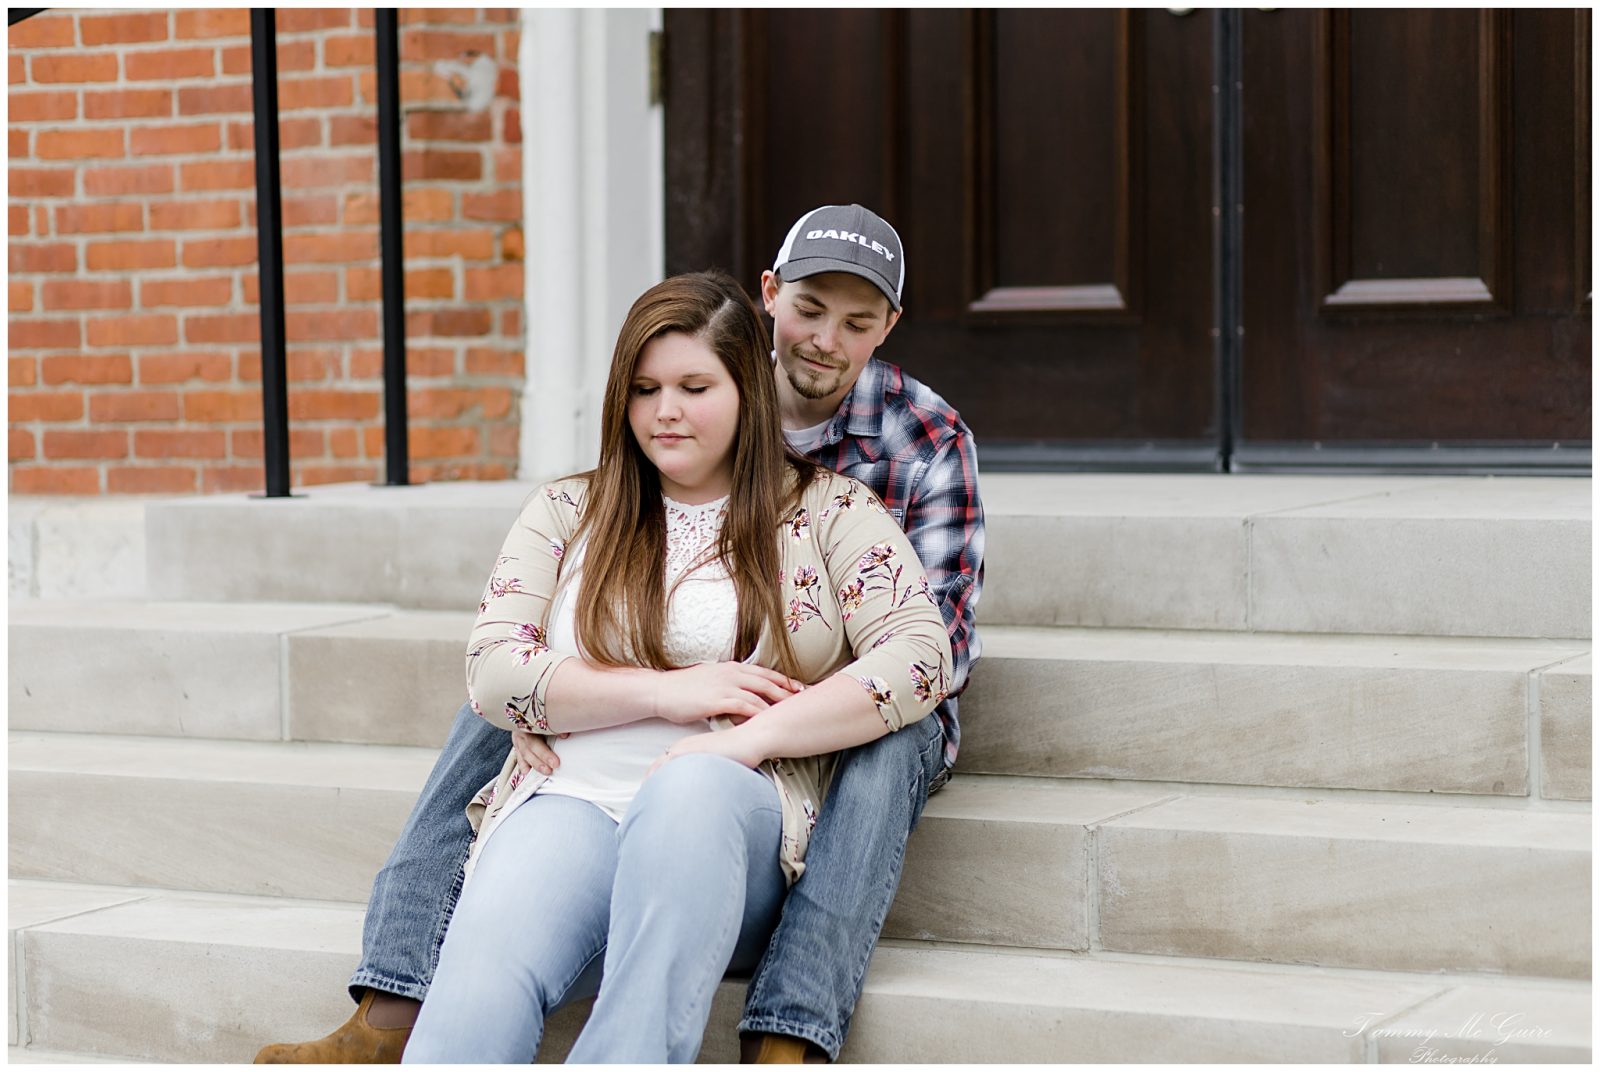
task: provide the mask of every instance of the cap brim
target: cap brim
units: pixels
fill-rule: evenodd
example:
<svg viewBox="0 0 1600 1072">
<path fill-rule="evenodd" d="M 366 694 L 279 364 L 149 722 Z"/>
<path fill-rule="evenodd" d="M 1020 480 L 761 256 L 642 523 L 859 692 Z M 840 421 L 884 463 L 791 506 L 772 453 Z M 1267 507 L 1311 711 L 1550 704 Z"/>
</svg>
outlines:
<svg viewBox="0 0 1600 1072">
<path fill-rule="evenodd" d="M 793 281 L 828 272 L 842 272 L 858 276 L 873 284 L 888 300 L 892 310 L 899 313 L 901 305 L 890 284 L 878 273 L 860 264 L 845 260 L 825 257 L 809 257 L 801 259 L 792 259 L 778 269 L 778 274 L 786 281 Z"/>
</svg>

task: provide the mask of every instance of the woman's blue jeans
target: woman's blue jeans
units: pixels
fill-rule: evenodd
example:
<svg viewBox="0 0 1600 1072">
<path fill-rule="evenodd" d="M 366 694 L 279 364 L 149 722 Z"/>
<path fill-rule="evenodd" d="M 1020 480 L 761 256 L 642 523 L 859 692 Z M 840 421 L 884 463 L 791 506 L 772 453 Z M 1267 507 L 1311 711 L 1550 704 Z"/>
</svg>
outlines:
<svg viewBox="0 0 1600 1072">
<path fill-rule="evenodd" d="M 898 885 L 906 840 L 922 811 L 928 792 L 944 778 L 942 734 L 936 718 L 929 717 L 877 741 L 843 753 L 807 853 L 806 871 L 788 894 L 779 923 L 751 983 L 740 1031 L 784 1034 L 813 1041 L 835 1059 L 842 1046 L 878 935 Z M 419 1000 L 427 996 L 446 929 L 460 893 L 460 874 L 473 836 L 463 809 L 477 789 L 497 776 L 510 747 L 509 735 L 461 706 L 440 757 L 373 888 L 364 926 L 362 960 L 349 983 L 353 999 L 367 988 Z"/>
<path fill-rule="evenodd" d="M 786 888 L 778 859 L 781 819 L 777 790 L 765 776 L 724 757 L 690 754 L 664 765 L 644 783 L 620 826 L 592 803 L 551 794 L 535 796 L 512 812 L 487 842 L 448 928 L 435 976 L 404 1055 L 407 1063 L 529 1063 L 536 1054 L 547 1015 L 569 1001 L 599 993 L 590 1015 L 567 1060 L 576 1063 L 689 1063 L 697 1056 L 716 987 L 729 967 L 747 971 L 755 964 L 777 919 Z"/>
</svg>

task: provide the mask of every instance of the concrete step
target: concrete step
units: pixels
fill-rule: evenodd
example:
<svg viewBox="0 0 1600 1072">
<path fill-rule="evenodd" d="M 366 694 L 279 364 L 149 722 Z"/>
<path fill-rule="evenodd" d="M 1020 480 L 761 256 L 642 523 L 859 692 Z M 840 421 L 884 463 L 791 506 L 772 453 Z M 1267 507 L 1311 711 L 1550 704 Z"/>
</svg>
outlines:
<svg viewBox="0 0 1600 1072">
<path fill-rule="evenodd" d="M 382 605 L 62 600 L 20 604 L 10 609 L 10 728 L 69 732 L 84 725 L 83 712 L 94 705 L 94 724 L 111 733 L 251 740 L 314 740 L 440 748 L 466 692 L 463 656 L 476 611 L 401 611 Z M 116 697 L 109 707 L 97 698 Z"/>
<path fill-rule="evenodd" d="M 1098 939 L 1103 948 L 1132 952 L 1422 971 L 1444 969 L 1571 978 L 1590 976 L 1591 874 L 1591 817 L 1587 812 L 1539 811 L 1194 795 L 1107 822 L 1097 833 Z"/>
<path fill-rule="evenodd" d="M 978 613 L 983 624 L 1483 636 L 1588 637 L 1590 630 L 1590 481 L 1580 479 L 1106 474 L 990 474 L 981 479 L 988 525 L 987 582 Z M 500 543 L 532 484 L 507 482 L 438 484 L 396 489 L 343 484 L 312 488 L 292 499 L 264 500 L 235 495 L 154 502 L 145 511 L 149 594 L 162 599 L 374 602 L 454 611 L 475 605 Z"/>
<path fill-rule="evenodd" d="M 1587 1062 L 1590 1053 L 1589 984 L 1236 966 L 1109 956 L 1071 956 L 890 944 L 876 951 L 843 1057 L 853 1063 L 1220 1061 L 1366 1062 L 1407 1060 L 1421 1042 L 1450 1057 L 1486 1054 L 1502 1061 Z M 265 1042 L 317 1037 L 345 1018 L 351 1009 L 343 987 L 359 956 L 361 908 L 347 905 L 141 890 L 122 902 L 13 931 L 20 958 L 25 1034 L 32 1048 L 162 1061 L 244 1062 Z M 701 1061 L 736 1061 L 734 1030 L 745 986 L 728 980 L 717 993 Z M 563 1057 L 587 1013 L 583 1004 L 553 1016 L 540 1060 Z M 46 900 L 62 886 L 13 881 L 12 888 Z"/>
<path fill-rule="evenodd" d="M 242 494 L 183 498 L 150 503 L 145 513 L 148 594 L 156 599 L 305 602 L 327 600 L 459 611 L 476 608 L 498 550 L 534 483 L 464 481 L 401 487 L 343 484 L 304 488 L 290 498 L 264 499 Z"/>
<path fill-rule="evenodd" d="M 1071 950 L 1093 950 L 1414 971 L 1457 970 L 1568 978 L 1589 978 L 1591 818 L 1587 812 L 1497 808 L 1194 792 L 1157 794 L 1097 783 L 968 775 L 931 798 L 907 851 L 903 882 L 883 933 L 896 937 Z"/>
<path fill-rule="evenodd" d="M 895 936 L 1065 950 L 1092 949 L 1375 968 L 1481 971 L 1569 978 L 1588 977 L 1590 816 L 1568 804 L 1553 810 L 1186 793 L 1097 782 L 965 775 L 931 799 L 908 852 L 905 876 L 885 933 Z M 325 744 L 221 742 L 13 732 L 10 742 L 10 873 L 18 877 L 363 902 L 434 758 L 429 750 Z"/>
<path fill-rule="evenodd" d="M 8 1047 L 7 1064 L 27 1063 L 80 1064 L 109 1063 L 129 1063 L 127 1058 L 67 1053 L 16 1046 Z"/>
<path fill-rule="evenodd" d="M 19 984 L 16 935 L 19 931 L 120 904 L 128 903 L 148 896 L 147 892 L 133 889 L 54 883 L 12 882 L 8 890 L 8 961 L 7 992 L 9 996 L 8 1046 L 16 1050 L 27 1037 L 21 1026 L 26 1001 Z"/>
<path fill-rule="evenodd" d="M 8 554 L 8 593 L 13 606 L 18 600 L 69 598 L 141 598 L 146 591 L 145 505 L 155 497 L 122 495 L 108 496 L 10 495 L 7 500 Z"/>
<path fill-rule="evenodd" d="M 1592 655 L 1586 655 L 1536 674 L 1539 719 L 1541 796 L 1552 799 L 1589 800 L 1592 796 Z"/>
<path fill-rule="evenodd" d="M 999 474 L 982 478 L 991 552 L 980 622 L 1000 623 L 1434 635 L 1584 637 L 1590 632 L 1590 482 L 1555 478 L 1459 478 L 1085 474 L 1066 476 Z"/>
<path fill-rule="evenodd" d="M 1587 641 L 1316 635 L 986 626 L 984 652 L 963 702 L 963 772 L 1286 786 L 1589 799 L 1590 670 Z M 10 615 L 10 724 L 13 729 L 72 731 L 95 697 L 116 696 L 113 706 L 96 705 L 95 724 L 105 732 L 265 740 L 288 739 L 440 747 L 464 695 L 462 656 L 473 612 L 420 611 L 365 604 L 62 602 L 20 604 Z"/>
<path fill-rule="evenodd" d="M 194 740 L 14 732 L 10 740 L 10 858 L 12 875 L 76 881 L 363 902 L 437 755 L 433 750 L 384 746 Z"/>
<path fill-rule="evenodd" d="M 986 626 L 983 656 L 961 701 L 962 743 L 958 770 L 968 772 L 1297 787 L 1589 799 L 1590 661 L 1586 641 L 1284 634 Z M 1530 756 L 1543 771 L 1539 787 L 1530 785 Z"/>
</svg>

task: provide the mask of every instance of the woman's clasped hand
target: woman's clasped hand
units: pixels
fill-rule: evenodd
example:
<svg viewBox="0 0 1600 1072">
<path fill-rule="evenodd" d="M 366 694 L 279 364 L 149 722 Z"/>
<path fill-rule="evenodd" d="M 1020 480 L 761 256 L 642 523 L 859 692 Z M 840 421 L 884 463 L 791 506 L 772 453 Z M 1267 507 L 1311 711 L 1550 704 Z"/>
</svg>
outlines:
<svg viewBox="0 0 1600 1072">
<path fill-rule="evenodd" d="M 657 680 L 654 701 L 655 716 L 677 724 L 686 724 L 721 716 L 742 722 L 802 691 L 805 685 L 776 670 L 745 662 L 723 661 L 702 663 L 661 673 Z"/>
</svg>

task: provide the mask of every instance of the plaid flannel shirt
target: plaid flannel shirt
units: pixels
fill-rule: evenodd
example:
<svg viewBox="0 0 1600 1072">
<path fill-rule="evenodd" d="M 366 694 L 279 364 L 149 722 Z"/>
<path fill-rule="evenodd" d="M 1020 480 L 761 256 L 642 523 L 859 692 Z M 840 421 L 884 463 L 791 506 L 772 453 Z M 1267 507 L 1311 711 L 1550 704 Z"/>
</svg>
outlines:
<svg viewBox="0 0 1600 1072">
<path fill-rule="evenodd" d="M 933 711 L 945 733 L 945 770 L 954 764 L 959 744 L 957 699 L 982 648 L 973 622 L 983 577 L 984 525 L 973 436 L 956 411 L 936 393 L 892 364 L 872 357 L 827 426 L 820 447 L 808 455 L 811 459 L 862 482 L 874 491 L 907 534 L 924 567 L 950 635 L 954 661 L 950 696 Z"/>
</svg>

